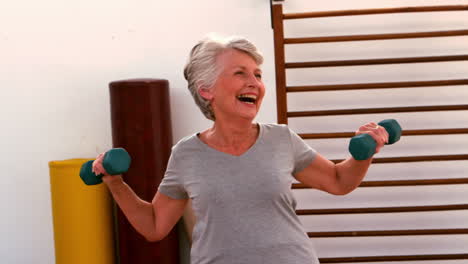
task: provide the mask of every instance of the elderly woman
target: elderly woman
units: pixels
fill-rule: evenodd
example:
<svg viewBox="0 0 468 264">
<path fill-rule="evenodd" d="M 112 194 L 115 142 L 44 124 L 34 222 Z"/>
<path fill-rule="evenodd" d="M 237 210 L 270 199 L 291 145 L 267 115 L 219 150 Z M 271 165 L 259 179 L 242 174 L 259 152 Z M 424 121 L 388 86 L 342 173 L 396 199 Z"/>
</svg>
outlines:
<svg viewBox="0 0 468 264">
<path fill-rule="evenodd" d="M 151 242 L 163 239 L 181 217 L 190 198 L 196 221 L 192 237 L 191 264 L 247 264 L 266 263 L 270 264 L 319 263 L 316 254 L 295 212 L 296 202 L 291 191 L 291 185 L 294 179 L 311 187 L 338 195 L 348 194 L 358 186 L 367 172 L 372 159 L 361 161 L 349 158 L 338 164 L 331 162 L 312 149 L 296 134 L 285 125 L 253 123 L 261 105 L 265 92 L 260 66 L 263 58 L 252 43 L 242 38 L 231 38 L 223 40 L 206 39 L 198 43 L 192 50 L 184 74 L 196 103 L 207 118 L 214 121 L 212 127 L 183 139 L 174 146 L 164 178 L 154 198 L 151 203 L 139 199 L 120 176 L 108 176 L 102 166 L 102 153 L 93 164 L 94 172 L 106 174 L 103 178 L 116 201 L 134 227 Z M 359 128 L 356 134 L 369 133 L 377 143 L 376 154 L 388 139 L 386 130 L 372 122 Z"/>
</svg>

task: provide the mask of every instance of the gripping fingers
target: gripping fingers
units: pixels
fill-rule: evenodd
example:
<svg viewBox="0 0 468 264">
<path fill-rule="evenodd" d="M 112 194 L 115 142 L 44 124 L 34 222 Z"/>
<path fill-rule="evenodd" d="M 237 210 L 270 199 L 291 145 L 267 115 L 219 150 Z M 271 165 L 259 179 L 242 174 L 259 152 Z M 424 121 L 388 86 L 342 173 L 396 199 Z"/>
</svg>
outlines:
<svg viewBox="0 0 468 264">
<path fill-rule="evenodd" d="M 374 132 L 376 137 L 374 137 L 378 143 L 382 143 L 382 146 L 387 143 L 388 143 L 388 139 L 389 137 L 388 133 L 385 128 L 381 126 L 376 124 L 375 126 L 370 128 L 371 131 Z M 378 141 L 377 139 L 378 137 Z"/>
<path fill-rule="evenodd" d="M 106 174 L 107 174 L 102 164 L 103 158 L 104 158 L 104 154 L 102 153 L 100 154 L 99 154 L 95 160 L 92 165 L 92 171 L 95 175 Z"/>
<path fill-rule="evenodd" d="M 95 169 L 95 174 L 98 175 L 102 174 L 105 175 L 107 174 L 102 164 L 102 162 L 100 162 L 96 164 Z"/>
<path fill-rule="evenodd" d="M 378 153 L 382 147 L 383 147 L 385 143 L 384 138 L 381 137 L 377 131 L 370 131 L 366 133 L 369 134 L 375 141 L 377 143 L 375 153 Z"/>
<path fill-rule="evenodd" d="M 379 131 L 381 136 L 382 136 L 384 143 L 385 144 L 387 144 L 389 141 L 389 134 L 385 128 L 381 126 L 378 126 L 378 131 Z"/>
<path fill-rule="evenodd" d="M 375 153 L 378 153 L 380 150 L 388 141 L 389 136 L 385 128 L 373 122 L 370 122 L 360 127 L 356 134 L 363 134 L 365 133 L 370 135 L 374 139 L 377 144 L 376 148 Z"/>
</svg>

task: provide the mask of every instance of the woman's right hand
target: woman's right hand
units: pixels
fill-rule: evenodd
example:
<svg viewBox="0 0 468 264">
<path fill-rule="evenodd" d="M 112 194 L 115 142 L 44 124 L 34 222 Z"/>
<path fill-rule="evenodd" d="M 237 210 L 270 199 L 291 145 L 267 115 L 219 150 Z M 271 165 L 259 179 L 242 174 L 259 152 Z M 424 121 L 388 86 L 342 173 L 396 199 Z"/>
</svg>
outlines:
<svg viewBox="0 0 468 264">
<path fill-rule="evenodd" d="M 106 154 L 101 152 L 92 163 L 92 171 L 97 175 L 103 175 L 102 179 L 111 193 L 115 201 L 121 209 L 133 227 L 149 241 L 158 241 L 163 239 L 171 231 L 182 215 L 189 199 L 174 199 L 161 193 L 157 192 L 151 203 L 141 199 L 137 196 L 130 186 L 125 183 L 121 175 L 109 175 L 104 168 L 102 163 Z"/>
<path fill-rule="evenodd" d="M 93 162 L 92 165 L 92 170 L 94 174 L 98 175 L 103 174 L 102 179 L 106 184 L 114 181 L 121 180 L 121 175 L 112 175 L 108 174 L 102 164 L 105 154 L 106 153 L 100 153 Z"/>
</svg>

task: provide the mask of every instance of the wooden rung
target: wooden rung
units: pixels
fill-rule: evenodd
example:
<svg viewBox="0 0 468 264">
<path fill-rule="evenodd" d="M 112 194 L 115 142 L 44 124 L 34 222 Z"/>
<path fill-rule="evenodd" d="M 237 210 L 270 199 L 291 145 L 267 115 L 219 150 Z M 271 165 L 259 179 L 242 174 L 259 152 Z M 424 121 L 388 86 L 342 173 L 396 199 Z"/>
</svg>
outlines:
<svg viewBox="0 0 468 264">
<path fill-rule="evenodd" d="M 464 134 L 468 133 L 468 128 L 447 128 L 445 129 L 435 129 L 413 130 L 403 130 L 402 133 L 403 136 L 409 136 L 430 135 L 441 135 L 460 134 Z M 319 139 L 342 138 L 350 138 L 355 136 L 355 132 L 337 132 L 333 133 L 302 133 L 298 135 L 304 139 Z"/>
<path fill-rule="evenodd" d="M 434 105 L 430 106 L 417 106 L 397 107 L 375 108 L 349 109 L 330 110 L 308 111 L 301 111 L 287 112 L 287 116 L 290 118 L 295 117 L 307 117 L 318 116 L 341 115 L 347 115 L 370 114 L 392 113 L 413 112 L 421 112 L 444 111 L 449 111 L 468 110 L 468 105 Z"/>
<path fill-rule="evenodd" d="M 465 29 L 463 30 L 437 31 L 427 32 L 396 33 L 382 34 L 360 35 L 334 36 L 313 37 L 297 38 L 284 38 L 284 44 L 299 44 L 314 43 L 337 42 L 356 41 L 379 40 L 398 39 L 419 38 L 440 37 L 461 36 L 468 35 L 468 30 Z"/>
<path fill-rule="evenodd" d="M 316 237 L 314 238 L 323 237 L 358 237 L 381 236 L 406 236 L 429 235 L 453 235 L 468 234 L 468 229 L 461 228 L 459 229 L 431 229 L 409 230 L 395 230 L 373 231 L 346 231 L 324 232 L 309 232 L 307 233 L 309 237 Z"/>
<path fill-rule="evenodd" d="M 356 60 L 327 61 L 305 62 L 293 62 L 285 63 L 285 68 L 303 68 L 326 67 L 354 66 L 365 65 L 371 65 L 392 64 L 415 63 L 439 62 L 468 60 L 468 55 L 451 55 L 449 56 L 441 56 L 419 57 L 393 58 L 370 59 Z"/>
<path fill-rule="evenodd" d="M 387 180 L 375 181 L 363 181 L 358 187 L 383 187 L 406 186 L 414 186 L 437 185 L 461 184 L 468 184 L 468 178 L 449 178 L 447 179 L 435 179 L 413 180 L 391 180 L 385 181 Z M 292 189 L 309 189 L 310 187 L 304 184 L 300 183 L 295 183 L 292 185 Z"/>
<path fill-rule="evenodd" d="M 403 130 L 402 133 L 403 136 L 410 136 L 429 135 L 439 135 L 458 134 L 463 134 L 468 133 L 468 128 L 451 128 L 449 129 L 435 129 L 415 130 Z"/>
<path fill-rule="evenodd" d="M 366 181 L 361 184 L 360 187 L 375 187 L 398 186 L 416 186 L 433 185 L 437 185 L 460 184 L 468 184 L 468 178 L 453 178 L 449 179 L 437 179 L 415 180 L 405 180 L 383 181 Z"/>
<path fill-rule="evenodd" d="M 368 90 L 375 89 L 407 88 L 431 87 L 436 86 L 447 86 L 464 85 L 468 85 L 468 79 L 460 79 L 458 80 L 444 80 L 422 81 L 400 82 L 369 83 L 345 84 L 318 85 L 304 86 L 287 86 L 286 89 L 287 92 L 308 92 L 329 91 L 352 90 L 360 90 L 364 89 Z"/>
<path fill-rule="evenodd" d="M 452 11 L 459 11 L 468 10 L 468 5 L 446 5 L 442 6 L 426 6 L 404 7 L 388 8 L 372 9 L 350 10 L 323 11 L 315 12 L 294 13 L 284 14 L 282 19 L 298 19 L 311 18 L 328 17 L 345 16 L 368 15 L 384 14 L 397 13 L 422 12 L 429 12 Z"/>
<path fill-rule="evenodd" d="M 378 158 L 373 158 L 373 163 L 391 163 L 412 162 L 437 161 L 449 161 L 464 160 L 468 160 L 468 154 L 457 154 L 453 155 L 439 155 L 423 156 L 401 157 Z"/>
<path fill-rule="evenodd" d="M 438 161 L 451 161 L 464 160 L 468 160 L 468 154 L 453 154 L 451 155 L 440 155 L 416 156 L 398 157 L 378 158 L 374 158 L 372 162 L 373 163 L 396 163 L 415 162 Z M 333 159 L 332 162 L 337 163 L 344 161 L 341 159 Z"/>
<path fill-rule="evenodd" d="M 355 132 L 336 132 L 332 133 L 303 133 L 297 134 L 303 139 L 320 139 L 339 138 L 350 138 L 354 136 L 355 136 Z"/>
<path fill-rule="evenodd" d="M 296 210 L 296 215 L 318 215 L 341 214 L 363 214 L 386 213 L 396 213 L 411 212 L 434 211 L 462 210 L 468 209 L 468 204 L 457 204 L 455 205 L 444 205 L 422 206 L 393 207 L 385 207 L 363 208 L 354 208 L 318 209 L 302 209 Z"/>
<path fill-rule="evenodd" d="M 435 260 L 455 260 L 468 259 L 468 254 L 439 254 L 435 255 L 416 255 L 394 256 L 377 256 L 355 257 L 348 257 L 326 258 L 319 258 L 320 263 L 340 263 L 363 262 L 372 262 L 395 261 L 412 261 Z"/>
</svg>

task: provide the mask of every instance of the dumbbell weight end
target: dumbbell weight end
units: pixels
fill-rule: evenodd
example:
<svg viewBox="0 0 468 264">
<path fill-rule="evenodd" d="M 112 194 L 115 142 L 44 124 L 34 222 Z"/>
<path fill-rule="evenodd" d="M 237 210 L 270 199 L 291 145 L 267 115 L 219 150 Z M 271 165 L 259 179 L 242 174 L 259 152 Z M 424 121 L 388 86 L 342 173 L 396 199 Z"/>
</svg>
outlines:
<svg viewBox="0 0 468 264">
<path fill-rule="evenodd" d="M 80 170 L 80 177 L 86 185 L 94 185 L 102 183 L 102 176 L 104 175 L 97 175 L 92 172 L 92 165 L 94 160 L 90 160 L 90 161 L 85 162 L 82 166 Z"/>
<path fill-rule="evenodd" d="M 359 160 L 366 160 L 372 156 L 373 154 L 374 156 L 375 150 L 377 145 L 374 139 L 368 134 L 361 134 L 354 137 L 350 140 L 349 147 L 349 151 L 352 155 L 354 159 Z"/>
<path fill-rule="evenodd" d="M 374 139 L 368 134 L 362 134 L 354 137 L 350 140 L 349 151 L 352 155 L 354 159 L 359 160 L 366 160 L 373 156 L 375 152 L 376 147 L 376 143 Z M 400 139 L 402 131 L 401 127 L 395 119 L 385 119 L 377 124 L 384 127 L 389 135 L 389 139 L 387 144 L 392 144 L 396 142 Z"/>
</svg>

